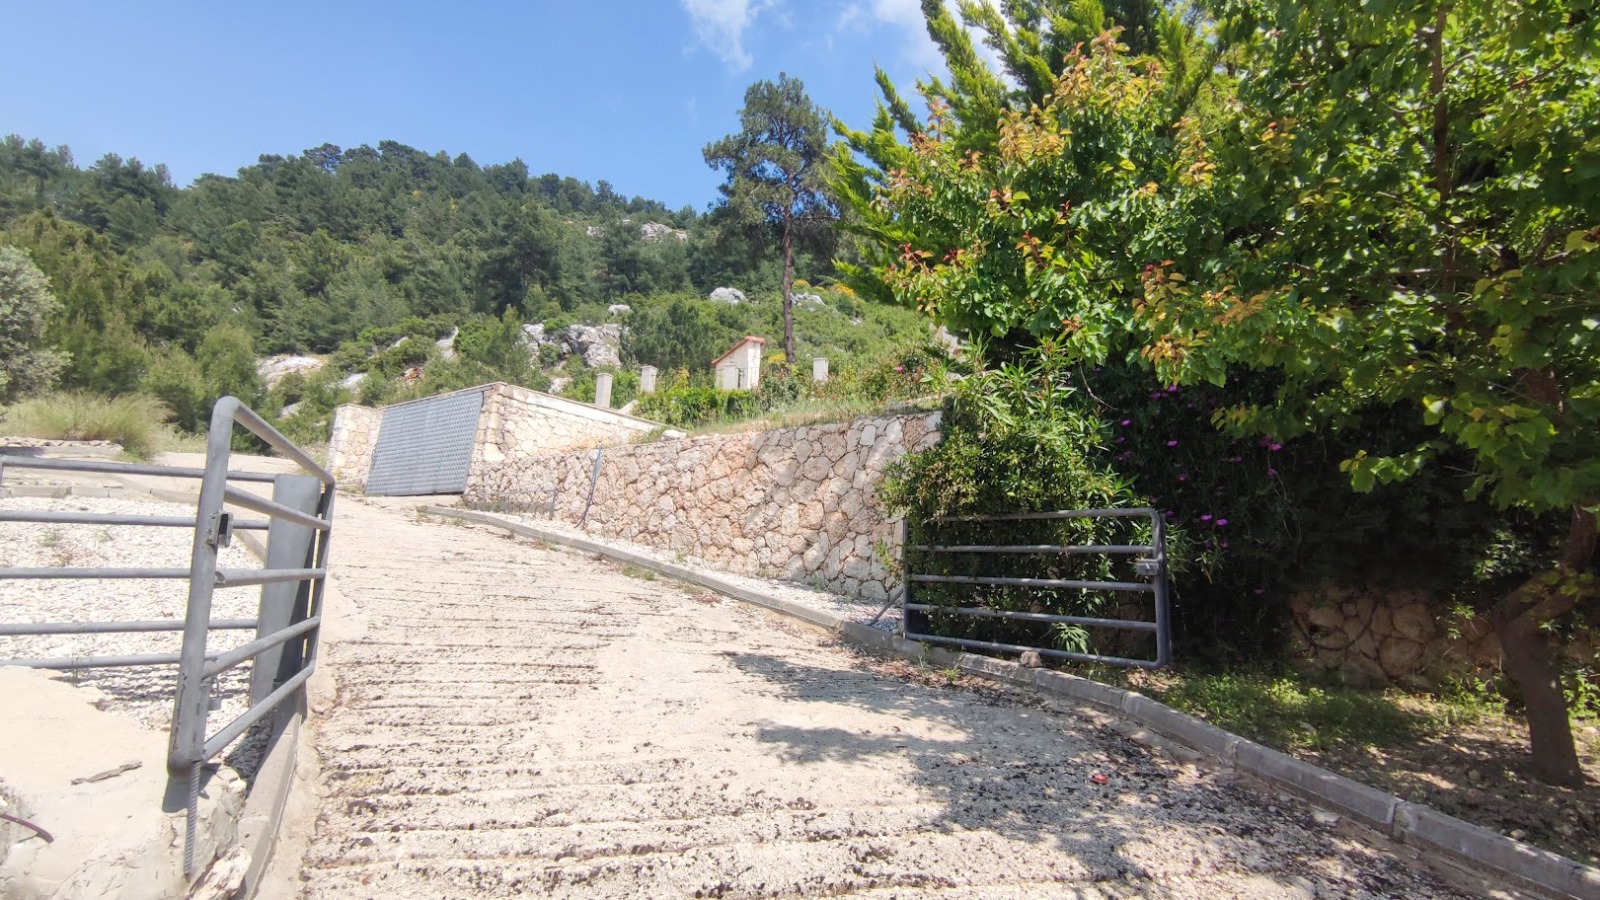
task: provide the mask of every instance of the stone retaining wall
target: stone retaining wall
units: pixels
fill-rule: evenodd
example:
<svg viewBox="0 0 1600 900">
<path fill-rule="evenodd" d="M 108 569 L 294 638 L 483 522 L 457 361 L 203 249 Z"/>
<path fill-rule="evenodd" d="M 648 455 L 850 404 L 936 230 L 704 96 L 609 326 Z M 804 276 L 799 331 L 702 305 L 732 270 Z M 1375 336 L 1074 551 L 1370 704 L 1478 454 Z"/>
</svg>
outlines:
<svg viewBox="0 0 1600 900">
<path fill-rule="evenodd" d="M 1460 618 L 1443 613 L 1440 602 L 1423 591 L 1325 585 L 1290 597 L 1291 626 L 1288 637 L 1288 655 L 1302 671 L 1334 673 L 1347 683 L 1365 687 L 1399 686 L 1427 690 L 1440 687 L 1452 680 L 1491 678 L 1500 671 L 1501 649 L 1488 617 Z M 1597 668 L 1596 647 L 1584 640 L 1565 647 L 1562 653 L 1593 670 Z"/>
<path fill-rule="evenodd" d="M 714 435 L 605 449 L 584 530 L 698 558 L 725 571 L 778 578 L 821 586 L 855 596 L 886 600 L 896 583 L 884 559 L 898 557 L 898 523 L 883 515 L 873 496 L 885 467 L 908 452 L 928 448 L 939 440 L 939 413 L 874 418 L 748 434 Z M 584 515 L 595 454 L 591 452 L 544 454 L 485 467 L 483 477 L 469 484 L 464 500 L 470 506 L 545 514 L 560 522 L 575 523 Z"/>
<path fill-rule="evenodd" d="M 468 476 L 469 484 L 482 477 L 484 467 L 541 452 L 623 444 L 659 428 L 660 424 L 596 406 L 504 383 L 494 383 L 467 390 L 483 392 L 483 402 Z M 328 449 L 329 467 L 342 488 L 359 491 L 365 488 L 386 409 L 347 404 L 336 408 Z M 410 402 L 423 403 L 439 399 L 434 397 Z"/>
<path fill-rule="evenodd" d="M 469 484 L 487 468 L 508 460 L 546 452 L 623 444 L 662 427 L 659 423 L 626 415 L 618 412 L 504 383 L 487 387 L 479 428 L 478 443 L 469 477 Z"/>
<path fill-rule="evenodd" d="M 382 419 L 382 410 L 353 404 L 346 404 L 336 407 L 328 449 L 328 468 L 342 488 L 358 490 L 364 488 L 371 466 Z"/>
</svg>

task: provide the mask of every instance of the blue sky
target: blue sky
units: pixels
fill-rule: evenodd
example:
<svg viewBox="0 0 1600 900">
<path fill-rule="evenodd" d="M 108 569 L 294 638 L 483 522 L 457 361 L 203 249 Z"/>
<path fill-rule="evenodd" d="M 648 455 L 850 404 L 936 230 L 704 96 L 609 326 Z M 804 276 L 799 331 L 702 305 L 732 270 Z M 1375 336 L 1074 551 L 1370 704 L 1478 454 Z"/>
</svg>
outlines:
<svg viewBox="0 0 1600 900">
<path fill-rule="evenodd" d="M 180 186 L 207 172 L 231 175 L 264 153 L 291 154 L 328 142 L 348 148 L 391 138 L 429 152 L 467 153 L 482 165 L 521 157 L 535 174 L 551 171 L 589 181 L 608 180 L 618 192 L 703 209 L 716 197 L 717 176 L 702 162 L 702 146 L 737 128 L 737 112 L 749 83 L 785 72 L 802 79 L 813 99 L 857 127 L 868 123 L 876 96 L 871 66 L 881 64 L 907 92 L 914 79 L 938 64 L 915 0 L 463 0 L 454 3 L 354 2 L 264 4 L 53 0 L 14 5 L 7 14 L 9 83 L 0 91 L 0 131 L 70 146 L 84 168 L 108 151 L 167 166 Z"/>
</svg>

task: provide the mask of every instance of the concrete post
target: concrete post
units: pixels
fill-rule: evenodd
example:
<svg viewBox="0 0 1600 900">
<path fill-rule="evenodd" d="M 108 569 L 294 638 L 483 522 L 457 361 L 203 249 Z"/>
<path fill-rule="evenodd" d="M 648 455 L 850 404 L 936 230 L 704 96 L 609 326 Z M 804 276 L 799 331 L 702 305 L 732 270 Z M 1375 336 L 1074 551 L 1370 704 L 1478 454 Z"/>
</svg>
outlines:
<svg viewBox="0 0 1600 900">
<path fill-rule="evenodd" d="M 612 375 L 608 373 L 598 373 L 596 377 L 596 391 L 594 405 L 603 408 L 610 408 L 612 391 Z"/>
<path fill-rule="evenodd" d="M 257 638 L 261 638 L 286 628 L 294 622 L 297 614 L 304 615 L 309 600 L 311 585 L 309 581 L 271 584 L 262 586 L 258 618 Z M 265 569 L 297 569 L 313 567 L 314 529 L 275 518 L 269 524 Z M 286 645 L 282 644 L 261 652 L 254 661 L 251 676 L 251 704 L 258 703 L 274 690 L 280 680 L 298 671 L 300 659 L 296 652 L 290 652 L 291 659 L 286 660 Z M 282 475 L 275 477 L 272 500 L 311 515 L 317 515 L 322 484 L 313 476 Z"/>
<path fill-rule="evenodd" d="M 827 382 L 829 374 L 829 364 L 826 358 L 818 357 L 813 359 L 812 366 L 812 377 L 814 382 Z"/>
<path fill-rule="evenodd" d="M 640 379 L 639 394 L 645 394 L 654 393 L 656 389 L 657 368 L 652 366 L 642 366 L 640 370 Z"/>
</svg>

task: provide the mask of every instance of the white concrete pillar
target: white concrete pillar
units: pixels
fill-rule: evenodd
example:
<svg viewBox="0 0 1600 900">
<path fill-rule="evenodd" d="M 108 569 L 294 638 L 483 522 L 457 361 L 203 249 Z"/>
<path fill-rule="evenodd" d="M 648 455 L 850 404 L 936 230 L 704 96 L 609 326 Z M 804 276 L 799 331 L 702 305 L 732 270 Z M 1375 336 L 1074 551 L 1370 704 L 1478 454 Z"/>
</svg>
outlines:
<svg viewBox="0 0 1600 900">
<path fill-rule="evenodd" d="M 812 377 L 814 382 L 827 382 L 829 374 L 829 364 L 826 358 L 818 357 L 813 359 L 812 368 Z"/>
<path fill-rule="evenodd" d="M 640 370 L 640 379 L 639 394 L 645 394 L 654 393 L 656 389 L 656 381 L 658 370 L 652 366 L 642 366 Z"/>
<path fill-rule="evenodd" d="M 608 373 L 597 373 L 596 378 L 596 388 L 594 405 L 608 409 L 611 405 L 612 385 L 612 375 Z"/>
</svg>

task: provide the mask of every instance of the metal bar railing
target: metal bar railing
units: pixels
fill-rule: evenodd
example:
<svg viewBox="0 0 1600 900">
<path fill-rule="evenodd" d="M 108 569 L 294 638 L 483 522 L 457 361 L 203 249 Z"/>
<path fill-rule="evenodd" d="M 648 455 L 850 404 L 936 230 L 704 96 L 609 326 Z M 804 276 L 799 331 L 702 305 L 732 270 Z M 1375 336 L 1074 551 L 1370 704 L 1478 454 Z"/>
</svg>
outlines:
<svg viewBox="0 0 1600 900">
<path fill-rule="evenodd" d="M 315 670 L 315 651 L 332 518 L 333 476 L 252 410 L 230 396 L 214 406 L 207 441 L 207 456 L 196 513 L 196 528 L 191 557 L 191 579 L 168 752 L 168 772 L 173 786 L 187 788 L 184 873 L 193 874 L 200 766 L 295 694 Z M 208 655 L 206 644 L 213 593 L 219 587 L 292 583 L 312 585 L 306 595 L 314 600 L 295 611 L 288 624 L 226 654 Z M 314 564 L 304 568 L 218 569 L 218 545 L 225 541 L 230 526 L 223 506 L 231 503 L 307 530 L 312 536 Z M 245 428 L 322 483 L 313 513 L 228 486 L 227 479 L 234 425 Z M 305 645 L 293 660 L 296 670 L 215 735 L 206 736 L 210 682 L 216 674 L 251 659 L 255 661 L 292 642 Z M 260 619 L 267 620 L 265 604 Z"/>
<path fill-rule="evenodd" d="M 0 455 L 0 477 L 8 468 L 195 479 L 201 484 L 193 518 L 56 511 L 0 510 L 0 522 L 76 525 L 114 525 L 193 528 L 194 534 L 188 568 L 0 567 L 0 579 L 152 578 L 189 580 L 188 601 L 184 619 L 112 622 L 49 622 L 0 624 L 0 637 L 179 631 L 183 635 L 179 652 L 0 660 L 0 664 L 47 668 L 93 668 L 176 664 L 178 668 L 168 751 L 169 798 L 186 797 L 184 872 L 193 875 L 197 805 L 202 765 L 291 698 L 314 672 L 331 532 L 335 480 L 328 471 L 235 397 L 224 397 L 213 406 L 204 468 Z M 213 680 L 220 674 L 252 660 L 259 671 L 252 674 L 252 703 L 248 710 L 208 737 L 207 721 Z M 242 426 L 299 467 L 309 477 L 229 470 L 234 426 Z M 218 555 L 236 529 L 268 530 L 268 557 L 279 561 L 258 569 L 219 568 Z M 212 599 L 216 588 L 263 586 L 259 615 L 252 619 L 211 619 Z M 207 650 L 208 633 L 222 629 L 256 629 L 256 639 L 223 653 Z M 234 486 L 229 482 L 273 484 L 272 499 Z M 266 514 L 268 520 L 239 521 L 227 508 L 238 507 Z"/>
<path fill-rule="evenodd" d="M 70 567 L 0 567 L 0 578 L 29 580 L 50 579 L 189 579 L 190 569 L 174 568 L 106 568 Z"/>
<path fill-rule="evenodd" d="M 1062 579 L 1044 579 L 996 576 L 950 576 L 915 574 L 910 576 L 910 580 L 919 582 L 1047 588 L 1143 592 L 1155 590 L 1152 584 L 1141 582 L 1121 582 Z"/>
<path fill-rule="evenodd" d="M 183 620 L 143 620 L 139 621 L 96 622 L 66 622 L 23 624 L 0 624 L 0 637 L 23 636 L 166 632 L 181 631 L 184 626 Z M 209 626 L 211 630 L 242 630 L 256 628 L 257 619 L 223 619 L 210 621 Z"/>
<path fill-rule="evenodd" d="M 171 516 L 145 516 L 130 514 L 108 514 L 26 510 L 0 510 L 0 522 L 21 522 L 51 524 L 91 524 L 193 528 L 195 523 L 192 517 Z M 265 530 L 270 526 L 267 520 L 253 520 L 243 521 L 235 519 L 232 523 L 234 530 Z"/>
<path fill-rule="evenodd" d="M 232 504 L 321 531 L 329 530 L 330 524 L 315 517 L 251 493 L 225 486 L 224 493 L 225 501 Z"/>
<path fill-rule="evenodd" d="M 246 644 L 238 648 L 214 656 L 205 668 L 205 677 L 212 677 L 255 657 L 262 651 L 281 644 L 320 626 L 321 616 L 314 616 L 297 624 Z"/>
<path fill-rule="evenodd" d="M 1150 508 L 1082 509 L 1009 514 L 941 517 L 928 520 L 928 526 L 1002 522 L 1026 522 L 1077 519 L 1148 519 L 1151 523 L 1150 544 L 942 544 L 935 541 L 913 544 L 908 539 L 903 542 L 900 634 L 905 638 L 994 651 L 1017 652 L 1035 651 L 1046 657 L 1147 668 L 1162 668 L 1170 663 L 1169 589 L 1165 545 L 1165 521 L 1160 511 Z M 941 584 L 1149 594 L 1153 597 L 1153 621 L 1015 611 L 976 606 L 917 603 L 914 584 Z M 1155 659 L 1134 659 L 1122 656 L 1087 653 L 929 633 L 930 614 L 1120 630 L 1154 634 L 1156 645 Z M 1091 580 L 1064 578 L 1039 578 L 1004 575 L 953 575 L 914 571 L 911 554 L 1001 554 L 1051 556 L 1096 554 L 1134 557 L 1135 573 L 1149 581 Z"/>
<path fill-rule="evenodd" d="M 207 470 L 159 465 L 32 457 L 0 453 L 0 463 L 9 468 L 69 471 L 106 474 L 161 476 L 194 479 L 202 479 Z M 264 483 L 271 483 L 276 476 L 270 473 L 231 471 L 226 474 L 231 480 Z"/>
<path fill-rule="evenodd" d="M 948 553 L 980 553 L 1035 554 L 1055 553 L 1064 554 L 1095 554 L 1150 555 L 1157 549 L 1148 545 L 1046 545 L 915 545 L 909 549 L 919 552 Z"/>
</svg>

